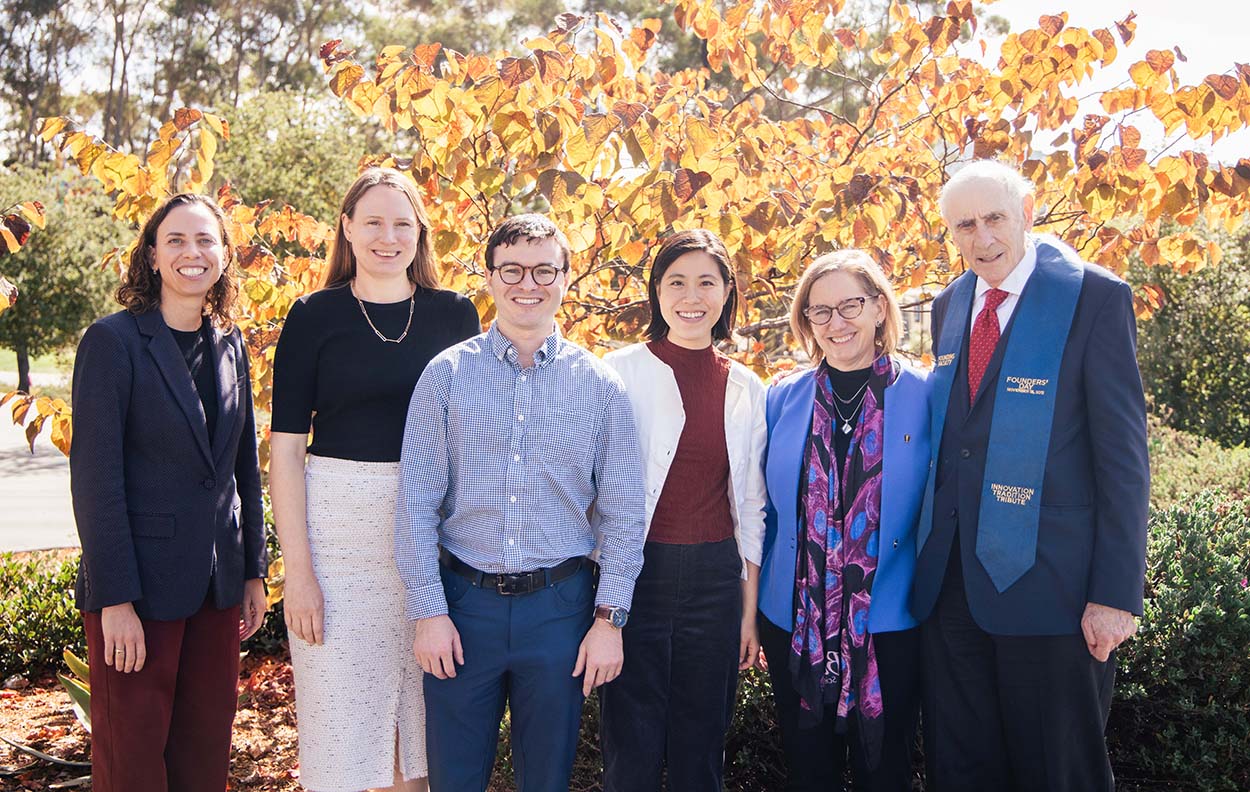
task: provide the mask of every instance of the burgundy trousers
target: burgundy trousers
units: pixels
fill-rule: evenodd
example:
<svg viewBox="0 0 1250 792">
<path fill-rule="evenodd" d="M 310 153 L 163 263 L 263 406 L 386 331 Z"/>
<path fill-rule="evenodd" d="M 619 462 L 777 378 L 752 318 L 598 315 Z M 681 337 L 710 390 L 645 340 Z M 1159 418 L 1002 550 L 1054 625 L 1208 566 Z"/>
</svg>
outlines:
<svg viewBox="0 0 1250 792">
<path fill-rule="evenodd" d="M 230 757 L 231 731 L 236 708 L 239 667 L 239 606 L 218 610 L 212 605 L 211 598 L 195 615 L 176 621 L 142 620 L 147 657 L 142 671 L 124 674 L 105 664 L 100 613 L 83 612 L 91 672 L 92 762 L 92 787 L 95 792 L 222 792 L 226 787 Z"/>
</svg>

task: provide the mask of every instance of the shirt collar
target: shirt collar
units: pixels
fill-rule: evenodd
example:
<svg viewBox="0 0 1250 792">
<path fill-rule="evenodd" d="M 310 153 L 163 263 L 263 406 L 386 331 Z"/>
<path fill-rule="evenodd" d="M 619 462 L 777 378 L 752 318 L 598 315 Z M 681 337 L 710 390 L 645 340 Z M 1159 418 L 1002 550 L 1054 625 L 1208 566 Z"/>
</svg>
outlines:
<svg viewBox="0 0 1250 792">
<path fill-rule="evenodd" d="M 500 361 L 515 365 L 517 353 L 513 344 L 499 329 L 497 322 L 492 324 L 487 336 L 492 354 Z M 561 337 L 557 326 L 553 323 L 552 333 L 547 336 L 539 348 L 534 354 L 534 368 L 542 368 L 555 359 Z"/>
<path fill-rule="evenodd" d="M 1037 250 L 1035 240 L 1027 237 L 1023 255 L 1019 263 L 1007 276 L 997 288 L 1017 297 L 1021 294 L 1037 263 Z M 984 279 L 978 276 L 976 283 L 975 298 L 979 298 L 992 288 Z"/>
</svg>

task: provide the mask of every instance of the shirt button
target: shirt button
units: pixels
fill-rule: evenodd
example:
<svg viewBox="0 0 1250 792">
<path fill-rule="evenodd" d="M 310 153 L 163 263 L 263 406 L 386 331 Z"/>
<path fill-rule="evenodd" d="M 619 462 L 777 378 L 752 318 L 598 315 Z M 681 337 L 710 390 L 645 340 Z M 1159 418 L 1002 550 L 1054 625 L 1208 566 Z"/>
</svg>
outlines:
<svg viewBox="0 0 1250 792">
<path fill-rule="evenodd" d="M 510 496 L 510 502 L 515 503 L 517 500 L 516 496 L 514 495 L 512 496 Z"/>
<path fill-rule="evenodd" d="M 527 375 L 522 374 L 520 377 L 520 379 L 522 382 L 527 381 Z"/>
<path fill-rule="evenodd" d="M 520 455 L 514 455 L 513 460 L 514 458 L 514 462 L 519 462 L 522 460 L 521 459 Z"/>
<path fill-rule="evenodd" d="M 518 414 L 517 419 L 519 422 L 523 422 L 524 421 L 524 417 L 523 415 L 519 415 Z"/>
<path fill-rule="evenodd" d="M 510 539 L 509 538 L 508 543 L 510 546 L 515 545 L 515 541 L 514 539 Z"/>
</svg>

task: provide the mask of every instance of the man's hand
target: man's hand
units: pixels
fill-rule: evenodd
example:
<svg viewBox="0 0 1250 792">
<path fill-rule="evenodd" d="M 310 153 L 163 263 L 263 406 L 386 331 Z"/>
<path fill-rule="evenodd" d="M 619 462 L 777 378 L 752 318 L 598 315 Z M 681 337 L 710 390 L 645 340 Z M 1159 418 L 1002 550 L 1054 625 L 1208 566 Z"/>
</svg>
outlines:
<svg viewBox="0 0 1250 792">
<path fill-rule="evenodd" d="M 289 632 L 308 644 L 319 645 L 324 642 L 324 601 L 321 589 L 312 570 L 298 572 L 288 567 L 283 593 L 284 617 Z"/>
<path fill-rule="evenodd" d="M 456 674 L 455 664 L 464 665 L 464 656 L 460 636 L 454 624 L 447 614 L 417 620 L 416 624 L 413 651 L 415 658 L 425 672 L 433 674 L 438 679 L 454 678 Z"/>
<path fill-rule="evenodd" d="M 267 606 L 263 580 L 259 578 L 255 578 L 245 581 L 244 597 L 241 605 L 239 633 L 240 641 L 245 640 L 257 632 L 263 624 Z"/>
<path fill-rule="evenodd" d="M 602 619 L 594 619 L 592 626 L 581 643 L 572 677 L 584 675 L 583 690 L 584 696 L 589 696 L 592 690 L 600 685 L 610 682 L 619 675 L 623 667 L 623 650 L 621 630 L 612 626 Z"/>
<path fill-rule="evenodd" d="M 146 658 L 146 648 L 142 624 L 135 611 L 132 603 L 126 603 L 105 607 L 101 611 L 101 623 L 105 664 L 123 673 L 142 671 Z"/>
<path fill-rule="evenodd" d="M 1100 662 L 1106 662 L 1111 651 L 1137 631 L 1135 617 L 1129 612 L 1090 602 L 1087 604 L 1081 622 L 1082 631 L 1091 655 Z"/>
<path fill-rule="evenodd" d="M 743 672 L 754 665 L 763 669 L 759 662 L 762 655 L 758 632 L 756 614 L 754 610 L 744 615 L 741 624 L 739 658 L 739 670 Z"/>
</svg>

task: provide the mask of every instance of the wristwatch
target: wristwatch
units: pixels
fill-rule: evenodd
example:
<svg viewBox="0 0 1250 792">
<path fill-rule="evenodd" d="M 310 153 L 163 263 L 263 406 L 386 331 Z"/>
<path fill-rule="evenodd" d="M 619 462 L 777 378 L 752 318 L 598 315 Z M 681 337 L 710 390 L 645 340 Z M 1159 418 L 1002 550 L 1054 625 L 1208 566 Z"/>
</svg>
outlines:
<svg viewBox="0 0 1250 792">
<path fill-rule="evenodd" d="M 611 626 L 618 629 L 622 629 L 628 621 L 629 611 L 621 607 L 602 605 L 596 607 L 594 615 L 596 619 L 601 619 L 608 622 Z"/>
</svg>

